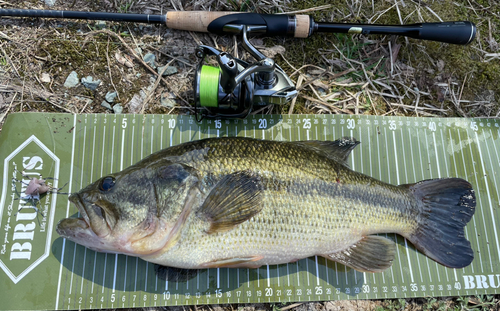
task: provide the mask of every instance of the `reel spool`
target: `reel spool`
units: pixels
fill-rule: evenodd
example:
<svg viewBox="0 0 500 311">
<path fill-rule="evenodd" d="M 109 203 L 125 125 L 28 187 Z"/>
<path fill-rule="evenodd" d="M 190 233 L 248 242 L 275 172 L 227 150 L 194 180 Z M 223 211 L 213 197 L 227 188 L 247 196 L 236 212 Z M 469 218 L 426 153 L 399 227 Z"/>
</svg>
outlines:
<svg viewBox="0 0 500 311">
<path fill-rule="evenodd" d="M 292 100 L 298 94 L 293 83 L 283 70 L 272 59 L 267 58 L 247 41 L 247 32 L 252 30 L 252 26 L 228 26 L 238 28 L 243 34 L 243 46 L 257 61 L 251 64 L 239 59 L 235 58 L 230 54 L 205 45 L 199 46 L 196 54 L 200 59 L 194 78 L 195 102 L 195 109 L 197 120 L 201 121 L 204 117 L 221 118 L 243 118 L 250 114 L 254 106 L 264 106 L 270 104 L 284 104 Z M 218 66 L 205 65 L 204 61 L 206 56 L 215 56 Z"/>
</svg>

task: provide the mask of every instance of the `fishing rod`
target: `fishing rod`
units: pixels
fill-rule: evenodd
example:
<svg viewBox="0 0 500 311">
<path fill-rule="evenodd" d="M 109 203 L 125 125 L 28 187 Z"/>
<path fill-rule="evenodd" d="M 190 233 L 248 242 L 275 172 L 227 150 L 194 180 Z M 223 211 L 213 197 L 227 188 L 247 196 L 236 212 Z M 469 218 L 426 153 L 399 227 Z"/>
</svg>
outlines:
<svg viewBox="0 0 500 311">
<path fill-rule="evenodd" d="M 219 35 L 232 34 L 241 34 L 243 46 L 256 61 L 250 63 L 234 57 L 228 53 L 206 45 L 201 45 L 197 48 L 196 55 L 200 60 L 193 81 L 195 114 L 199 122 L 205 117 L 220 118 L 244 118 L 256 108 L 274 104 L 282 105 L 289 102 L 298 95 L 295 85 L 282 68 L 271 59 L 266 57 L 251 44 L 247 38 L 248 34 L 261 34 L 267 36 L 293 36 L 297 38 L 306 38 L 317 32 L 335 33 L 397 35 L 418 39 L 438 41 L 447 43 L 464 45 L 470 43 L 475 38 L 476 28 L 472 22 L 467 21 L 432 23 L 422 23 L 406 25 L 384 25 L 331 23 L 315 22 L 313 18 L 307 15 L 288 15 L 229 12 L 181 11 L 172 11 L 162 15 L 44 10 L 0 9 L 0 16 L 100 20 L 164 24 L 169 28 L 188 31 L 207 32 Z M 218 65 L 213 66 L 206 63 L 206 58 L 215 58 Z"/>
<path fill-rule="evenodd" d="M 472 22 L 466 21 L 460 21 L 429 23 L 420 23 L 404 25 L 364 24 L 334 23 L 316 22 L 311 16 L 303 15 L 267 14 L 231 12 L 199 11 L 171 11 L 163 15 L 74 11 L 44 10 L 0 9 L 0 16 L 21 17 L 32 17 L 72 19 L 99 20 L 163 24 L 172 29 L 202 32 L 208 32 L 219 35 L 242 33 L 241 25 L 252 26 L 252 33 L 260 33 L 266 36 L 293 36 L 299 38 L 306 38 L 315 33 L 337 33 L 395 35 L 404 36 L 422 40 L 429 40 L 462 45 L 470 43 L 475 38 L 476 28 Z"/>
</svg>

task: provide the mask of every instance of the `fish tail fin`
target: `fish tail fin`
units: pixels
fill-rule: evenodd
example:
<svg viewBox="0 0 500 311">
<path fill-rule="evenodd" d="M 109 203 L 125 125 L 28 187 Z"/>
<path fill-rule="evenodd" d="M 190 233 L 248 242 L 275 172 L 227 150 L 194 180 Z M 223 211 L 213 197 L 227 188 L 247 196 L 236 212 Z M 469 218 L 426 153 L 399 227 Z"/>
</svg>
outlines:
<svg viewBox="0 0 500 311">
<path fill-rule="evenodd" d="M 475 211 L 476 201 L 475 194 L 471 184 L 465 180 L 458 178 L 444 178 L 440 179 L 426 180 L 413 184 L 405 185 L 414 195 L 420 210 L 417 229 L 407 237 L 419 250 L 442 265 L 452 268 L 462 268 L 470 264 L 475 256 L 469 241 L 465 237 L 464 228 L 471 219 Z"/>
</svg>

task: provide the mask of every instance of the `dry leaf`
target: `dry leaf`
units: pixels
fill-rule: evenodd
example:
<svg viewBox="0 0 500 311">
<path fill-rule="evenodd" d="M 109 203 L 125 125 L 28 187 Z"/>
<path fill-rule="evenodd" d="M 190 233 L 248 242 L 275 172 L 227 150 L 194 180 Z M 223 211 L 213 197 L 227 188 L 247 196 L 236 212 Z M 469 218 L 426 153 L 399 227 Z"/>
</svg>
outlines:
<svg viewBox="0 0 500 311">
<path fill-rule="evenodd" d="M 124 58 L 118 51 L 115 53 L 115 57 L 117 61 L 121 64 L 126 66 L 127 67 L 132 68 L 133 66 L 133 64 L 131 60 L 126 56 Z"/>
<path fill-rule="evenodd" d="M 42 82 L 46 83 L 50 83 L 51 79 L 49 74 L 47 73 L 42 73 L 40 79 Z"/>
</svg>

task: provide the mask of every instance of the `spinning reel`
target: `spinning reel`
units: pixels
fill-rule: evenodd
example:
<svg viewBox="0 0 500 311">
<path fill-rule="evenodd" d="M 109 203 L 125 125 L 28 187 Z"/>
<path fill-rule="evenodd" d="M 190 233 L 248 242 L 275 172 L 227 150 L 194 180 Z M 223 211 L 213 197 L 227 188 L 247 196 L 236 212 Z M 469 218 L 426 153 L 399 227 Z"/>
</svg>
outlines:
<svg viewBox="0 0 500 311">
<path fill-rule="evenodd" d="M 230 25 L 224 27 L 236 33 L 243 32 L 243 47 L 257 60 L 253 64 L 234 57 L 228 53 L 221 51 L 209 46 L 202 45 L 197 48 L 196 56 L 201 59 L 196 71 L 194 80 L 195 100 L 195 109 L 197 120 L 201 121 L 204 117 L 223 118 L 244 118 L 251 112 L 254 107 L 265 106 L 271 104 L 284 104 L 291 101 L 298 93 L 293 83 L 283 70 L 271 58 L 267 58 L 253 46 L 249 42 L 247 38 L 247 32 L 258 32 L 260 26 Z M 206 56 L 215 56 L 218 63 L 217 67 L 203 64 Z"/>
</svg>

